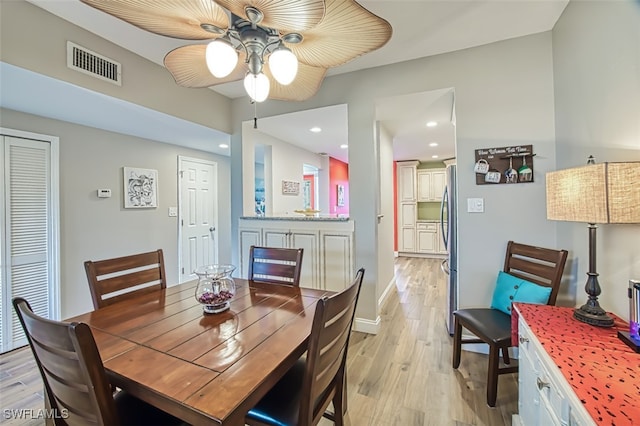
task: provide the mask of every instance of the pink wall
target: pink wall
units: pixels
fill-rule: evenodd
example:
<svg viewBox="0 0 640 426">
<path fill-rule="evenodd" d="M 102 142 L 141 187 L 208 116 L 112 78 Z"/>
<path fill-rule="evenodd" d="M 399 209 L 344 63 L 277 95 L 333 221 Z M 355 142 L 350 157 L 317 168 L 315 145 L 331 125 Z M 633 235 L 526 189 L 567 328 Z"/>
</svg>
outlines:
<svg viewBox="0 0 640 426">
<path fill-rule="evenodd" d="M 304 182 L 305 181 L 309 181 L 310 189 L 310 207 L 311 209 L 315 209 L 315 179 L 314 175 L 303 175 Z"/>
<path fill-rule="evenodd" d="M 348 164 L 334 158 L 330 156 L 329 167 L 329 206 L 331 214 L 349 214 L 349 187 Z M 338 206 L 337 185 L 343 185 L 344 189 L 344 206 Z"/>
</svg>

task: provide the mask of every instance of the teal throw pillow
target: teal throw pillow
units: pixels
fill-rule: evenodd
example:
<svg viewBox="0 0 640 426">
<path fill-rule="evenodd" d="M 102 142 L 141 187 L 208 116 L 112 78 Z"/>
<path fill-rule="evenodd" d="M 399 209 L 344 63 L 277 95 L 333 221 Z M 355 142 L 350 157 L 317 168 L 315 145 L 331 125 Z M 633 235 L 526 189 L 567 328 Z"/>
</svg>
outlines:
<svg viewBox="0 0 640 426">
<path fill-rule="evenodd" d="M 491 308 L 499 310 L 511 316 L 511 302 L 520 302 L 538 304 L 547 304 L 552 288 L 539 285 L 500 271 L 498 275 L 491 304 Z"/>
</svg>

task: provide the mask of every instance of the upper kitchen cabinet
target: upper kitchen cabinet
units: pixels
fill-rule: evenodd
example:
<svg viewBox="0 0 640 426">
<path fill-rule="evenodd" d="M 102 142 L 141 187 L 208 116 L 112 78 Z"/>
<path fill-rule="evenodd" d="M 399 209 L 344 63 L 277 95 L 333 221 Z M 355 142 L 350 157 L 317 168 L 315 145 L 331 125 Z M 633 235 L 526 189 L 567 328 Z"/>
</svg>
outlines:
<svg viewBox="0 0 640 426">
<path fill-rule="evenodd" d="M 416 202 L 417 200 L 416 187 L 417 189 L 416 180 L 416 172 L 419 161 L 405 161 L 397 163 L 398 189 L 398 194 L 399 202 Z"/>
<path fill-rule="evenodd" d="M 445 169 L 417 169 L 417 202 L 441 202 L 445 185 L 446 177 Z"/>
</svg>

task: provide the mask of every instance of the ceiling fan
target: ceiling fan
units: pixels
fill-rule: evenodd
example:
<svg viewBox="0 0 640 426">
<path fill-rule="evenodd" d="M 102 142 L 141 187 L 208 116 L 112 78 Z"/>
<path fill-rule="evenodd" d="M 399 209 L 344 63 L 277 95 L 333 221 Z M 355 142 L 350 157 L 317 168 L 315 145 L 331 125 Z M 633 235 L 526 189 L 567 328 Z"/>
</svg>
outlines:
<svg viewBox="0 0 640 426">
<path fill-rule="evenodd" d="M 291 101 L 307 100 L 317 92 L 329 68 L 341 65 L 359 56 L 382 47 L 391 38 L 392 28 L 387 21 L 373 14 L 353 0 L 106 0 L 80 0 L 86 4 L 152 33 L 175 38 L 191 40 L 207 40 L 206 44 L 191 44 L 172 50 L 165 56 L 164 63 L 179 86 L 195 88 L 208 87 L 243 79 L 246 90 L 252 100 L 258 102 L 268 99 Z"/>
</svg>

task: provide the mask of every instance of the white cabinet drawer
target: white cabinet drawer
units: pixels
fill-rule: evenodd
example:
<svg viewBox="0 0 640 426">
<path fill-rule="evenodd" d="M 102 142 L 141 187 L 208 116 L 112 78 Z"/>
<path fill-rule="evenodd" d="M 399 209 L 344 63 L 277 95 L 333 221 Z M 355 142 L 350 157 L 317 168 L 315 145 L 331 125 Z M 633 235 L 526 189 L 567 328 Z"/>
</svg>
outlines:
<svg viewBox="0 0 640 426">
<path fill-rule="evenodd" d="M 437 224 L 435 223 L 430 223 L 418 222 L 416 226 L 418 230 L 430 231 L 431 232 L 436 232 L 437 228 Z"/>
<path fill-rule="evenodd" d="M 548 412 L 548 418 L 550 422 L 541 422 L 541 424 L 556 424 L 569 425 L 568 415 L 569 411 L 567 403 L 563 394 L 561 393 L 560 386 L 555 377 L 551 375 L 544 363 L 540 358 L 539 353 L 535 353 L 535 361 L 537 374 L 536 377 L 536 385 L 539 393 L 540 403 Z"/>
</svg>

